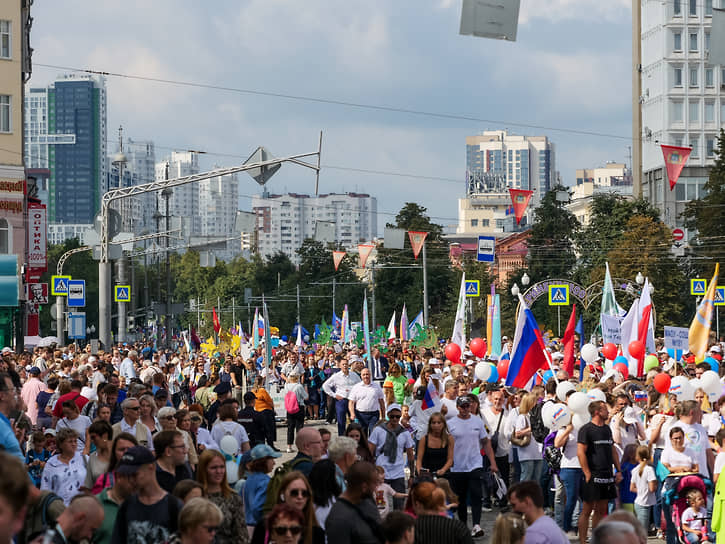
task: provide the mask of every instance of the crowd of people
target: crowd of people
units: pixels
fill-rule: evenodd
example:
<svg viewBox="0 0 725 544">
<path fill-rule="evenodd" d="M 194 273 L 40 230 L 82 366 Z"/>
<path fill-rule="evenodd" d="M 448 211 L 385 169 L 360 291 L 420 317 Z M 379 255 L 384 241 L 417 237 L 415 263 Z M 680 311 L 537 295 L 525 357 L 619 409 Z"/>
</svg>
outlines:
<svg viewBox="0 0 725 544">
<path fill-rule="evenodd" d="M 725 463 L 725 396 L 694 388 L 691 400 L 672 390 L 661 394 L 653 384 L 657 374 L 698 379 L 714 366 L 685 359 L 677 362 L 663 349 L 656 367 L 640 380 L 590 364 L 582 381 L 557 367 L 562 357 L 555 344 L 551 348 L 552 371 L 538 376 L 530 390 L 506 387 L 503 380 L 477 379 L 478 358 L 467 350 L 460 361 L 446 361 L 445 350 L 418 349 L 396 340 L 383 352 L 375 346 L 368 356 L 357 347 L 279 345 L 268 367 L 260 350 L 249 355 L 188 353 L 184 350 L 156 349 L 153 343 L 116 346 L 105 352 L 53 346 L 19 353 L 3 348 L 0 368 L 0 542 L 68 542 L 299 543 L 469 543 L 484 536 L 482 513 L 498 511 L 491 538 L 494 543 L 645 542 L 649 533 L 674 544 L 679 536 L 689 542 L 714 541 L 711 519 L 719 511 L 713 488 Z M 277 420 L 286 423 L 286 444 L 277 448 Z M 575 414 L 557 426 L 558 406 Z M 714 343 L 708 355 L 719 363 L 721 346 Z M 689 476 L 697 478 L 685 490 L 683 482 Z M 282 464 L 283 452 L 295 455 Z"/>
</svg>

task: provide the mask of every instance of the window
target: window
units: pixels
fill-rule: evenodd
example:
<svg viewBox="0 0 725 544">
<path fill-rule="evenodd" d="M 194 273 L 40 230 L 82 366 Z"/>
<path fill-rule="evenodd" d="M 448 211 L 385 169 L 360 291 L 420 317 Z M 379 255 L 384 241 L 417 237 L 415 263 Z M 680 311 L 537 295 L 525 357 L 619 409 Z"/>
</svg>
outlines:
<svg viewBox="0 0 725 544">
<path fill-rule="evenodd" d="M 673 13 L 676 17 L 681 15 L 681 0 L 674 0 L 673 7 Z"/>
<path fill-rule="evenodd" d="M 0 95 L 0 133 L 7 133 L 11 132 L 11 99 L 10 95 Z"/>
<path fill-rule="evenodd" d="M 682 68 L 678 67 L 674 68 L 674 86 L 677 87 L 682 87 L 683 82 L 682 81 Z"/>
<path fill-rule="evenodd" d="M 715 123 L 715 106 L 714 102 L 705 102 L 704 119 L 706 123 Z"/>
<path fill-rule="evenodd" d="M 674 52 L 678 52 L 682 51 L 682 35 L 680 32 L 676 32 L 673 36 L 674 40 Z"/>
<path fill-rule="evenodd" d="M 488 219 L 482 219 L 481 222 L 481 226 L 485 227 L 489 227 L 490 224 L 490 220 Z"/>
<path fill-rule="evenodd" d="M 9 59 L 11 58 L 11 22 L 7 20 L 0 20 L 0 58 Z"/>
<path fill-rule="evenodd" d="M 695 31 L 695 33 L 690 33 L 689 36 L 689 51 L 692 52 L 697 52 L 698 50 L 698 35 Z"/>
<path fill-rule="evenodd" d="M 689 74 L 690 74 L 689 82 L 689 86 L 692 87 L 698 87 L 698 69 L 699 68 L 695 67 L 694 68 L 690 68 Z"/>
<path fill-rule="evenodd" d="M 688 115 L 690 123 L 694 123 L 699 121 L 699 102 L 695 101 L 691 101 L 693 102 L 689 102 Z"/>
<path fill-rule="evenodd" d="M 706 140 L 706 156 L 709 158 L 714 156 L 715 143 L 715 139 L 711 137 L 707 137 Z"/>
<path fill-rule="evenodd" d="M 711 0 L 705 0 L 705 16 L 712 16 L 713 5 L 713 1 Z"/>
<path fill-rule="evenodd" d="M 691 157 L 695 158 L 699 156 L 699 139 L 696 137 L 691 137 L 690 140 L 690 146 L 692 149 L 691 153 Z"/>
<path fill-rule="evenodd" d="M 697 14 L 697 4 L 698 0 L 689 0 L 689 15 L 692 16 L 696 16 Z"/>
<path fill-rule="evenodd" d="M 682 147 L 683 145 L 683 137 L 681 136 L 677 136 L 674 138 L 674 142 L 675 146 Z"/>
<path fill-rule="evenodd" d="M 470 221 L 471 227 L 477 227 L 478 225 L 478 219 L 471 219 Z"/>
<path fill-rule="evenodd" d="M 712 68 L 706 68 L 705 73 L 705 83 L 706 87 L 714 87 L 714 73 Z"/>
<path fill-rule="evenodd" d="M 706 52 L 709 52 L 710 48 L 710 32 L 705 32 L 705 46 L 704 48 Z"/>
<path fill-rule="evenodd" d="M 10 240 L 11 240 L 9 227 L 8 223 L 6 219 L 0 218 L 0 254 L 9 254 L 11 249 L 10 246 Z"/>
</svg>

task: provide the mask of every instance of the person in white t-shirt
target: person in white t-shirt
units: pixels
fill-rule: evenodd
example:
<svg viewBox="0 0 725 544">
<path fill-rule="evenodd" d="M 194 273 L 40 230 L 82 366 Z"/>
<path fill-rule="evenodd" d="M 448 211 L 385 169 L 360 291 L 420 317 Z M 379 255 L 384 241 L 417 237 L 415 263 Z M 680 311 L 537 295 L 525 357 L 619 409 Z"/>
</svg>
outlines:
<svg viewBox="0 0 725 544">
<path fill-rule="evenodd" d="M 444 395 L 441 399 L 442 406 L 441 411 L 447 419 L 445 420 L 450 420 L 458 415 L 458 410 L 456 406 L 456 399 L 458 398 L 459 388 L 457 380 L 450 380 L 444 385 L 445 391 Z"/>
<path fill-rule="evenodd" d="M 558 477 L 563 487 L 564 493 L 559 496 L 555 497 L 555 518 L 558 524 L 569 536 L 573 536 L 573 515 L 579 496 L 580 484 L 583 474 L 577 454 L 577 443 L 578 431 L 571 423 L 558 430 L 554 442 L 554 446 L 561 449 L 562 455 Z"/>
<path fill-rule="evenodd" d="M 636 493 L 634 504 L 635 513 L 638 519 L 645 529 L 649 528 L 651 515 L 653 507 L 656 503 L 656 492 L 658 484 L 654 469 L 652 468 L 650 454 L 648 446 L 640 445 L 636 451 L 636 459 L 639 464 L 631 472 L 631 476 L 630 491 Z"/>
<path fill-rule="evenodd" d="M 672 425 L 672 428 L 679 427 L 684 433 L 684 446 L 693 452 L 693 459 L 697 463 L 699 472 L 709 478 L 711 474 L 710 468 L 714 465 L 714 456 L 709 441 L 706 429 L 700 423 L 702 413 L 699 404 L 694 401 L 686 401 L 681 404 L 681 415 L 679 420 Z"/>
<path fill-rule="evenodd" d="M 713 483 L 715 484 L 719 478 L 719 475 L 725 467 L 725 429 L 720 429 L 716 434 L 714 440 L 718 447 L 718 451 L 717 455 L 715 459 L 713 471 Z"/>
</svg>

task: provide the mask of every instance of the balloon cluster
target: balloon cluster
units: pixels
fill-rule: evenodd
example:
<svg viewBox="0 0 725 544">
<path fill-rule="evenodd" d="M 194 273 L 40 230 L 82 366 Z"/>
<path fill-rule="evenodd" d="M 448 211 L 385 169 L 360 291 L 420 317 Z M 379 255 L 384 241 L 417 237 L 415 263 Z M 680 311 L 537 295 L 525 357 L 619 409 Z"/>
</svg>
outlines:
<svg viewBox="0 0 725 544">
<path fill-rule="evenodd" d="M 580 392 L 576 391 L 574 383 L 563 381 L 558 384 L 556 391 L 556 397 L 562 403 L 549 402 L 544 405 L 541 412 L 543 423 L 553 431 L 557 431 L 570 423 L 577 429 L 591 420 L 588 411 L 589 404 L 595 400 L 604 400 L 604 392 L 597 389 L 592 390 L 588 393 Z M 567 401 L 569 404 L 562 404 Z"/>
</svg>

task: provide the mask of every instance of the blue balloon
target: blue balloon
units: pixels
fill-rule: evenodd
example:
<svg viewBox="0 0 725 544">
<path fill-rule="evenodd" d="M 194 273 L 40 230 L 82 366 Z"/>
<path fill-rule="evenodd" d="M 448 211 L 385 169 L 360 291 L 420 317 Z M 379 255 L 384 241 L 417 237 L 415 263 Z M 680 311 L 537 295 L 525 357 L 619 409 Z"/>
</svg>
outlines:
<svg viewBox="0 0 725 544">
<path fill-rule="evenodd" d="M 716 372 L 719 372 L 719 364 L 717 360 L 712 357 L 708 357 L 704 359 L 704 362 L 709 364 L 712 370 Z"/>
<path fill-rule="evenodd" d="M 619 363 L 624 363 L 622 364 L 628 365 L 628 361 L 627 357 L 621 355 L 617 357 L 616 357 L 613 362 L 613 365 L 615 365 Z"/>
<path fill-rule="evenodd" d="M 549 379 L 553 378 L 554 374 L 552 370 L 547 370 L 543 375 L 543 381 L 544 383 L 548 382 Z"/>
<path fill-rule="evenodd" d="M 491 366 L 491 372 L 487 381 L 490 383 L 496 383 L 499 379 L 498 371 L 497 370 L 496 366 L 492 365 Z"/>
<path fill-rule="evenodd" d="M 288 341 L 288 337 L 287 335 L 283 335 L 281 338 L 282 341 L 286 342 Z"/>
</svg>

